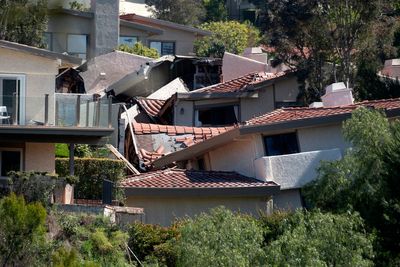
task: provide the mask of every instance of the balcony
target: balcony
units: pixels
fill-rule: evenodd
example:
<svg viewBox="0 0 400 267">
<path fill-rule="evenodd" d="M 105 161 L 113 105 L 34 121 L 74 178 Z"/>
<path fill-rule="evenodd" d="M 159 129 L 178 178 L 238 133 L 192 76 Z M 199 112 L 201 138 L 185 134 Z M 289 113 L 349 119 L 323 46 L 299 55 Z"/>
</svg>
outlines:
<svg viewBox="0 0 400 267">
<path fill-rule="evenodd" d="M 300 188 L 317 177 L 317 171 L 321 161 L 331 161 L 340 159 L 342 157 L 340 149 L 333 149 L 329 150 L 324 150 L 307 152 L 284 155 L 264 157 L 260 158 L 255 161 L 255 165 L 256 177 L 261 180 L 273 181 L 281 185 L 281 189 L 291 189 Z"/>
<path fill-rule="evenodd" d="M 97 143 L 98 139 L 104 137 L 108 136 L 113 132 L 112 123 L 112 104 L 111 99 L 104 98 L 98 99 L 92 95 L 78 94 L 63 94 L 57 93 L 31 97 L 22 97 L 15 94 L 0 95 L 0 111 L 4 111 L 0 116 L 0 139 L 14 141 L 19 135 L 21 141 L 42 141 L 47 138 L 56 142 Z M 67 138 L 75 135 L 75 138 Z"/>
</svg>

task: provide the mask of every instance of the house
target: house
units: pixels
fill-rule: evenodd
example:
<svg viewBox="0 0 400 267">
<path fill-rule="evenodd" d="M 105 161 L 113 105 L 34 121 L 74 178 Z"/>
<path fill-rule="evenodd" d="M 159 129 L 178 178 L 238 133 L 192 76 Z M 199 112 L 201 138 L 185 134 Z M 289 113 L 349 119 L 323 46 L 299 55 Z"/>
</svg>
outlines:
<svg viewBox="0 0 400 267">
<path fill-rule="evenodd" d="M 297 98 L 299 85 L 296 76 L 294 72 L 285 72 L 270 73 L 262 72 L 253 72 L 234 79 L 206 87 L 186 93 L 177 93 L 172 100 L 174 109 L 174 125 L 199 126 L 221 126 L 239 123 L 281 107 L 288 106 L 298 106 Z"/>
<path fill-rule="evenodd" d="M 121 21 L 120 36 L 121 40 L 120 43 L 127 41 L 127 44 L 131 44 L 139 41 L 148 46 L 157 50 L 160 55 L 193 55 L 194 51 L 194 42 L 199 38 L 211 35 L 211 32 L 192 27 L 171 22 L 148 17 L 137 15 L 139 14 L 126 14 L 120 16 Z"/>
<path fill-rule="evenodd" d="M 81 59 L 37 48 L 1 40 L 0 45 L 0 145 L 0 176 L 5 177 L 9 171 L 36 171 L 55 172 L 55 158 L 54 143 L 83 144 L 95 144 L 104 143 L 106 139 L 113 131 L 110 121 L 110 103 L 107 99 L 100 101 L 89 95 L 56 93 L 56 76 L 61 68 L 75 67 L 81 64 Z"/>
<path fill-rule="evenodd" d="M 383 68 L 380 72 L 380 75 L 394 79 L 399 79 L 400 77 L 400 59 L 389 59 L 391 60 L 386 60 Z"/>
<path fill-rule="evenodd" d="M 255 216 L 259 216 L 261 212 L 269 215 L 272 211 L 271 199 L 274 194 L 279 193 L 279 185 L 273 182 L 265 182 L 233 172 L 202 171 L 175 169 L 166 169 L 132 176 L 122 181 L 121 186 L 125 192 L 127 205 L 144 208 L 145 212 L 144 223 L 159 224 L 165 226 L 169 226 L 178 218 L 192 217 L 213 208 L 223 205 L 231 210 Z"/>
<path fill-rule="evenodd" d="M 84 59 L 88 59 L 111 52 L 121 44 L 133 45 L 139 41 L 146 45 L 158 50 L 161 55 L 188 55 L 193 54 L 193 42 L 197 39 L 211 34 L 210 32 L 187 26 L 138 15 L 139 14 L 127 14 L 119 16 L 119 1 L 97 0 L 85 1 L 83 9 L 72 9 L 69 5 L 70 1 L 65 0 L 61 6 L 54 3 L 49 3 L 49 16 L 47 28 L 45 35 L 47 49 L 53 51 L 61 53 L 67 53 Z"/>
<path fill-rule="evenodd" d="M 315 104 L 311 107 L 296 107 L 282 108 L 248 120 L 244 123 L 223 133 L 178 151 L 163 156 L 151 162 L 153 169 L 161 169 L 174 163 L 177 167 L 210 171 L 232 171 L 264 181 L 273 181 L 281 186 L 281 192 L 273 197 L 274 207 L 281 209 L 294 209 L 302 206 L 301 190 L 302 186 L 316 178 L 316 169 L 322 160 L 327 161 L 338 160 L 351 145 L 344 140 L 342 132 L 342 122 L 351 117 L 351 112 L 360 107 L 365 107 L 384 110 L 389 118 L 400 117 L 400 99 L 395 99 L 368 101 L 353 104 L 351 92 L 342 82 L 330 86 L 326 89 L 327 93 L 323 97 L 323 103 Z"/>
</svg>

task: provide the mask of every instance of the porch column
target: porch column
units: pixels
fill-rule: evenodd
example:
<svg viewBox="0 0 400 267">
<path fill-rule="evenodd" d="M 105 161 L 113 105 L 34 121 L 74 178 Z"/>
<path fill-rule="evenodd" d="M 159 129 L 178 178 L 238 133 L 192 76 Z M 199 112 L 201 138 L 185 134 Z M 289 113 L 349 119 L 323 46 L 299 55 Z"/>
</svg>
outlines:
<svg viewBox="0 0 400 267">
<path fill-rule="evenodd" d="M 69 172 L 71 173 L 69 173 L 72 177 L 74 174 L 74 145 L 72 142 L 69 146 Z"/>
</svg>

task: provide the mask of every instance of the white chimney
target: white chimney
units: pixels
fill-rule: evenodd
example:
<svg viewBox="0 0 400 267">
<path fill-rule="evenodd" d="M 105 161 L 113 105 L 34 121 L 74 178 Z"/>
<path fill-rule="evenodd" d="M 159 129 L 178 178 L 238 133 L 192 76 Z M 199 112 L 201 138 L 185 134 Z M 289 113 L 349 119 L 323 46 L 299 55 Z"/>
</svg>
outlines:
<svg viewBox="0 0 400 267">
<path fill-rule="evenodd" d="M 242 55 L 244 57 L 255 60 L 256 61 L 267 64 L 268 62 L 268 55 L 262 51 L 261 47 L 249 47 L 245 49 Z"/>
<path fill-rule="evenodd" d="M 323 104 L 324 108 L 325 107 L 344 106 L 354 104 L 354 100 L 351 89 L 346 87 L 346 85 L 342 82 L 338 82 L 340 83 L 334 83 L 326 87 L 326 94 L 321 97 Z"/>
</svg>

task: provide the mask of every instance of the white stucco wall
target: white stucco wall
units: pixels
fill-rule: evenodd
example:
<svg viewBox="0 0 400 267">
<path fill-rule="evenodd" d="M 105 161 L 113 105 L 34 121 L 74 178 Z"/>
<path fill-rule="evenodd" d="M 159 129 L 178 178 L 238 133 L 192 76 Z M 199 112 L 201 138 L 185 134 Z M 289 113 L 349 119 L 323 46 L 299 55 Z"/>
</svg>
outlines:
<svg viewBox="0 0 400 267">
<path fill-rule="evenodd" d="M 256 178 L 265 181 L 273 181 L 281 185 L 281 190 L 288 189 L 293 189 L 302 187 L 317 177 L 317 169 L 320 165 L 321 161 L 332 161 L 340 159 L 342 155 L 340 149 L 332 149 L 330 150 L 325 150 L 292 154 L 287 155 L 263 157 L 256 160 L 255 165 Z"/>
<path fill-rule="evenodd" d="M 303 207 L 300 190 L 298 189 L 293 189 L 289 190 L 281 190 L 280 193 L 273 196 L 273 206 L 274 210 L 294 211 Z"/>
<path fill-rule="evenodd" d="M 250 59 L 237 55 L 225 51 L 223 58 L 222 73 L 224 83 L 225 82 L 253 72 L 261 72 L 266 71 L 267 67 L 267 63 L 262 63 L 252 59 Z"/>
<path fill-rule="evenodd" d="M 270 202 L 268 197 L 263 198 L 245 197 L 192 197 L 177 198 L 171 197 L 135 197 L 129 196 L 126 201 L 127 206 L 144 208 L 145 218 L 144 223 L 159 224 L 163 226 L 167 226 L 173 223 L 176 218 L 183 218 L 187 216 L 192 217 L 201 213 L 202 212 L 207 212 L 211 209 L 222 205 L 234 211 L 239 211 L 246 214 L 250 214 L 254 216 L 259 216 L 260 211 L 266 212 L 268 215 L 271 211 L 272 200 Z"/>
<path fill-rule="evenodd" d="M 192 126 L 193 124 L 193 119 L 194 105 L 192 101 L 179 101 L 175 103 L 174 112 L 174 124 L 177 125 L 188 126 Z"/>
<path fill-rule="evenodd" d="M 241 107 L 240 112 L 241 110 L 241 120 L 244 121 L 248 120 L 256 116 L 258 116 L 274 110 L 274 95 L 272 86 L 268 86 L 268 87 L 258 90 L 258 98 L 240 98 Z"/>
<path fill-rule="evenodd" d="M 42 143 L 25 143 L 25 156 L 24 154 L 25 161 L 25 171 L 39 171 L 44 172 L 55 173 L 55 148 L 54 144 Z"/>
</svg>

